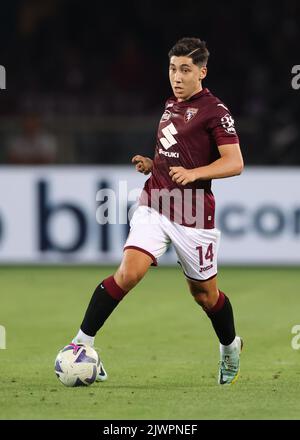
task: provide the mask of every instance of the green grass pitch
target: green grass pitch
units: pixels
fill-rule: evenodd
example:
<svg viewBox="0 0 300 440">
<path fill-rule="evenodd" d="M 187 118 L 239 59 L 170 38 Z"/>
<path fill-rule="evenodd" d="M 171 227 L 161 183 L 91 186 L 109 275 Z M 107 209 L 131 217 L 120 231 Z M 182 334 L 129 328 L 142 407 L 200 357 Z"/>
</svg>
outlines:
<svg viewBox="0 0 300 440">
<path fill-rule="evenodd" d="M 124 300 L 114 312 L 95 340 L 109 375 L 109 381 L 84 388 L 65 388 L 54 375 L 54 360 L 59 349 L 68 343 L 77 331 L 87 304 L 96 284 L 112 272 L 114 268 L 74 267 L 1 267 L 0 271 L 1 287 L 0 324 L 5 326 L 7 334 L 7 348 L 0 350 L 0 419 L 127 419 L 161 420 L 174 419 L 300 419 L 300 350 L 293 350 L 291 346 L 293 325 L 300 324 L 299 268 L 224 268 L 219 270 L 219 287 L 227 293 L 234 307 L 237 333 L 243 336 L 245 344 L 241 359 L 241 372 L 239 380 L 233 386 L 221 387 L 217 385 L 218 355 L 218 342 L 208 319 L 189 294 L 181 271 L 177 268 L 152 268 L 144 279 Z"/>
</svg>

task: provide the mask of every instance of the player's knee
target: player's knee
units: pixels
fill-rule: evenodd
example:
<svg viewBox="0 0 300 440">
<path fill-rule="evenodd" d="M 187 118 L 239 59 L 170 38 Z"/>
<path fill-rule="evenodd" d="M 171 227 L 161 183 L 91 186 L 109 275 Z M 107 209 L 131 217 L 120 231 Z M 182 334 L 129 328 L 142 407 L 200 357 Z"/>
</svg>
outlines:
<svg viewBox="0 0 300 440">
<path fill-rule="evenodd" d="M 194 297 L 195 298 L 201 295 L 207 295 L 210 293 L 210 289 L 204 285 L 195 284 L 191 283 L 192 284 L 189 284 L 190 291 L 191 293 Z"/>
<path fill-rule="evenodd" d="M 198 305 L 199 304 L 202 308 L 206 309 L 206 308 L 208 304 L 209 303 L 207 294 L 202 293 L 198 293 L 194 295 L 193 294 L 194 299 Z"/>
<path fill-rule="evenodd" d="M 132 288 L 136 286 L 143 276 L 144 275 L 139 273 L 134 269 L 125 268 L 123 269 L 119 269 L 115 275 L 115 278 L 117 283 L 123 290 L 128 291 L 132 289 Z"/>
<path fill-rule="evenodd" d="M 214 307 L 218 299 L 218 295 L 219 295 L 217 287 L 215 281 L 202 281 L 204 282 L 196 281 L 188 281 L 190 291 L 193 296 L 195 301 L 206 311 L 207 311 Z"/>
</svg>

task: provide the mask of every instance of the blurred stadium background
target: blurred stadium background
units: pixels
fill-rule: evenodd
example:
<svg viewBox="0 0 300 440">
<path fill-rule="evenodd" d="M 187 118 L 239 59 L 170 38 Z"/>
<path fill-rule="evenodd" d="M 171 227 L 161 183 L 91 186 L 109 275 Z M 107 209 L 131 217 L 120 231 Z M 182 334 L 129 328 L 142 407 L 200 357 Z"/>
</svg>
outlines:
<svg viewBox="0 0 300 440">
<path fill-rule="evenodd" d="M 271 375 L 279 377 L 278 369 L 297 368 L 290 345 L 291 328 L 297 321 L 300 250 L 300 91 L 292 88 L 292 66 L 300 64 L 300 3 L 295 0 L 274 2 L 254 0 L 250 2 L 154 2 L 150 1 L 112 2 L 65 0 L 12 0 L 1 4 L 0 31 L 0 64 L 6 68 L 6 90 L 0 90 L 0 258 L 2 311 L 0 321 L 6 327 L 9 351 L 0 350 L 0 354 L 12 361 L 23 345 L 21 335 L 35 354 L 35 365 L 27 364 L 33 371 L 38 361 L 44 373 L 44 390 L 54 388 L 47 369 L 58 347 L 75 331 L 93 287 L 98 280 L 97 269 L 80 268 L 83 281 L 72 287 L 71 268 L 47 268 L 52 271 L 45 275 L 46 268 L 35 268 L 39 264 L 117 265 L 128 230 L 128 225 L 99 225 L 96 221 L 96 191 L 103 188 L 118 189 L 119 180 L 127 181 L 128 189 L 141 187 L 146 177 L 136 174 L 129 161 L 134 154 L 152 156 L 157 126 L 165 101 L 170 95 L 167 52 L 181 36 L 198 36 L 206 41 L 211 54 L 205 85 L 228 105 L 235 118 L 246 167 L 240 177 L 214 182 L 213 187 L 216 196 L 218 225 L 223 237 L 220 252 L 221 275 L 240 312 L 239 323 L 253 343 L 252 362 L 261 361 L 265 353 L 259 350 L 274 342 L 275 354 L 271 350 L 255 379 L 269 384 L 268 393 L 274 407 L 264 404 L 265 412 L 259 412 L 256 405 L 259 392 L 251 381 L 254 366 L 249 362 L 244 374 L 250 384 L 250 393 L 241 389 L 231 413 L 228 408 L 216 415 L 213 407 L 202 414 L 207 418 L 237 417 L 235 411 L 241 403 L 244 409 L 241 417 L 296 417 L 299 412 L 294 383 L 288 374 L 279 391 L 289 393 L 289 407 L 274 399 L 274 383 L 263 374 L 276 358 Z M 2 417 L 30 418 L 42 397 L 26 396 L 32 380 L 28 378 L 25 389 L 27 412 L 12 399 Z M 275 294 L 274 320 L 269 317 L 267 332 L 262 323 L 262 310 L 255 309 L 261 300 L 267 310 L 271 296 Z M 160 269 L 160 275 L 149 279 L 172 292 L 173 269 Z M 162 418 L 198 417 L 192 409 L 193 395 L 189 411 L 175 413 L 173 407 L 165 406 Z M 122 417 L 159 417 L 159 412 L 148 411 L 152 403 L 144 396 L 145 412 L 122 412 Z M 11 399 L 17 380 L 24 381 L 24 370 L 15 371 L 5 398 Z M 33 319 L 31 328 L 16 305 L 28 301 Z M 76 299 L 74 313 L 65 323 L 62 312 L 73 294 Z M 100 417 L 97 413 L 82 413 L 70 406 L 70 413 L 64 412 L 61 417 Z M 35 338 L 36 328 L 49 340 L 44 357 L 39 353 L 43 341 Z M 290 315 L 280 295 L 288 291 L 290 304 L 296 302 Z M 126 358 L 126 349 L 133 351 L 125 338 L 117 349 Z M 177 265 L 171 250 L 161 262 L 167 265 Z M 35 417 L 58 417 L 54 407 Z M 282 337 L 276 340 L 285 354 L 285 367 L 274 339 L 279 331 Z M 54 318 L 44 321 L 43 300 Z M 137 315 L 142 313 L 141 304 L 130 299 Z M 108 356 L 115 370 L 118 363 L 117 353 Z M 201 403 L 209 403 L 211 389 L 207 388 Z M 253 399 L 252 412 L 246 410 L 250 395 Z M 226 265 L 243 265 L 244 269 L 229 269 Z M 107 417 L 117 417 L 117 409 L 107 413 Z M 56 302 L 52 303 L 51 286 L 55 291 Z M 151 291 L 150 281 L 145 281 L 146 291 Z M 19 285 L 27 297 L 20 299 Z M 104 333 L 104 343 L 109 347 L 109 337 Z M 262 277 L 261 266 L 270 266 Z M 100 269 L 101 276 L 113 268 Z M 208 357 L 211 350 L 204 345 L 204 352 Z M 251 319 L 248 314 L 248 300 L 251 304 Z M 33 264 L 24 270 L 19 264 Z M 42 313 L 37 319 L 34 307 Z M 6 365 L 7 376 L 11 376 L 10 367 Z M 84 287 L 90 275 L 90 284 Z"/>
<path fill-rule="evenodd" d="M 225 241 L 222 247 L 220 261 L 231 263 L 300 263 L 298 244 L 300 229 L 298 168 L 285 168 L 300 165 L 299 91 L 292 89 L 292 67 L 297 64 L 299 33 L 299 3 L 292 1 L 273 3 L 255 1 L 241 6 L 238 2 L 226 3 L 174 3 L 171 9 L 168 3 L 144 2 L 131 2 L 129 9 L 126 2 L 105 3 L 92 0 L 86 8 L 79 1 L 59 0 L 25 0 L 10 2 L 2 6 L 0 35 L 1 61 L 7 72 L 7 90 L 1 91 L 0 118 L 1 203 L 0 208 L 0 260 L 4 262 L 39 262 L 53 259 L 100 263 L 118 261 L 128 229 L 95 228 L 95 193 L 98 188 L 117 185 L 121 175 L 135 187 L 143 184 L 143 178 L 136 176 L 130 164 L 131 157 L 138 153 L 152 157 L 157 125 L 165 102 L 170 94 L 167 52 L 177 39 L 184 35 L 196 35 L 206 40 L 211 53 L 208 78 L 204 83 L 229 106 L 236 120 L 247 171 L 241 178 L 215 182 L 219 223 Z"/>
</svg>

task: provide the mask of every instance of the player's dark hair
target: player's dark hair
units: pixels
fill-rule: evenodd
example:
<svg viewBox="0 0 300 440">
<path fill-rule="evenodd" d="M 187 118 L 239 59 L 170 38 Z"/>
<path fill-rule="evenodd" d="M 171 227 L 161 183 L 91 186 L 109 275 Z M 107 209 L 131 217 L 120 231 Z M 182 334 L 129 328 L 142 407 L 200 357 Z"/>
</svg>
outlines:
<svg viewBox="0 0 300 440">
<path fill-rule="evenodd" d="M 177 41 L 176 43 L 168 53 L 169 59 L 173 56 L 189 56 L 192 60 L 195 65 L 202 66 L 206 65 L 209 56 L 209 52 L 206 46 L 206 42 L 201 40 L 198 38 L 189 38 L 185 37 Z"/>
</svg>

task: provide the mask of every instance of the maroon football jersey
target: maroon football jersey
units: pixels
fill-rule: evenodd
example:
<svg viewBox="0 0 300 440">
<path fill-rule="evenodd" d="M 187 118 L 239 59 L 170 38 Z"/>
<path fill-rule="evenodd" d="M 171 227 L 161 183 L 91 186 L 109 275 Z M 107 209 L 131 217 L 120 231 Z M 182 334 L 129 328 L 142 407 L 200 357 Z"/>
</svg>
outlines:
<svg viewBox="0 0 300 440">
<path fill-rule="evenodd" d="M 217 147 L 226 144 L 240 143 L 234 125 L 234 121 L 227 107 L 205 87 L 204 89 L 187 100 L 179 102 L 174 96 L 167 100 L 164 112 L 159 123 L 155 153 L 151 177 L 146 182 L 140 200 L 140 204 L 151 206 L 165 215 L 171 220 L 190 227 L 199 227 L 207 229 L 215 228 L 215 203 L 213 194 L 211 190 L 211 180 L 199 180 L 184 186 L 173 182 L 169 174 L 171 166 L 181 166 L 187 169 L 191 169 L 208 165 L 220 157 Z M 180 216 L 174 215 L 179 208 L 175 206 L 179 199 L 175 197 L 171 198 L 169 213 L 162 209 L 162 202 L 167 193 L 177 188 L 174 193 L 180 194 L 183 205 L 187 203 L 190 211 L 195 218 L 204 217 L 200 222 L 187 221 L 184 215 Z M 198 210 L 196 204 L 197 196 L 202 202 L 202 209 Z M 165 190 L 160 195 L 158 201 L 157 196 L 159 190 Z M 184 209 L 180 206 L 179 210 Z"/>
</svg>

